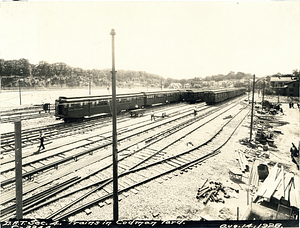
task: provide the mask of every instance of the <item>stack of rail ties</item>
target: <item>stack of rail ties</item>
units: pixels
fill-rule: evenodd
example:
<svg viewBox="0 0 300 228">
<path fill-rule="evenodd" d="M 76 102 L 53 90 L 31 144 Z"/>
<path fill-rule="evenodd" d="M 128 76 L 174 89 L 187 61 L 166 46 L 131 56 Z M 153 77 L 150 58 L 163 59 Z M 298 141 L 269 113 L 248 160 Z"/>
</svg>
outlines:
<svg viewBox="0 0 300 228">
<path fill-rule="evenodd" d="M 265 219 L 263 220 L 272 219 L 298 219 L 299 213 L 299 178 L 292 173 L 285 172 L 283 166 L 279 167 L 276 164 L 270 171 L 268 175 L 264 181 L 259 187 L 254 197 L 254 203 L 252 203 L 244 214 L 243 219 Z M 249 183 L 254 181 L 249 181 Z"/>
</svg>

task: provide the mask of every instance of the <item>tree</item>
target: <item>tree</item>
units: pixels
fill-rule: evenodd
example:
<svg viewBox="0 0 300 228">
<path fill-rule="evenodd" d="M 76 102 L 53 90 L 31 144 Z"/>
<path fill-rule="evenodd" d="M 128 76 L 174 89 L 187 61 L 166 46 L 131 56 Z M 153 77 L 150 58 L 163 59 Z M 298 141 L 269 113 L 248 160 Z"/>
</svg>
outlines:
<svg viewBox="0 0 300 228">
<path fill-rule="evenodd" d="M 299 80 L 300 75 L 300 71 L 297 70 L 299 69 L 295 69 L 294 71 L 293 69 L 292 75 L 294 80 Z"/>
<path fill-rule="evenodd" d="M 46 80 L 52 77 L 53 77 L 53 69 L 52 65 L 48 63 L 45 61 L 40 61 L 36 67 L 35 72 L 38 76 L 38 77 L 42 79 L 46 79 Z"/>
</svg>

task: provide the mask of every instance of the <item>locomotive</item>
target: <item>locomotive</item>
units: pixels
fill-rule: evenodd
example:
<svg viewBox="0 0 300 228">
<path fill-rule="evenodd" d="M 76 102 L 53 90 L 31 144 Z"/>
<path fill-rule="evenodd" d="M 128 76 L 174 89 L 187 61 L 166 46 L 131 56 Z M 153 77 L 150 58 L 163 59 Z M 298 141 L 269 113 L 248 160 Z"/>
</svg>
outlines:
<svg viewBox="0 0 300 228">
<path fill-rule="evenodd" d="M 145 108 L 153 106 L 184 101 L 190 103 L 195 103 L 200 101 L 204 101 L 208 104 L 212 104 L 216 103 L 241 95 L 246 92 L 244 88 L 230 88 L 232 89 L 212 90 L 205 91 L 195 90 L 174 90 L 150 92 L 142 92 L 123 94 L 117 94 L 116 96 L 117 114 L 124 110 L 126 111 Z M 55 115 L 57 119 L 63 119 L 67 122 L 73 120 L 84 119 L 82 118 L 93 116 L 110 113 L 112 112 L 111 95 L 102 95 L 100 96 L 68 97 L 60 96 L 55 102 Z"/>
</svg>

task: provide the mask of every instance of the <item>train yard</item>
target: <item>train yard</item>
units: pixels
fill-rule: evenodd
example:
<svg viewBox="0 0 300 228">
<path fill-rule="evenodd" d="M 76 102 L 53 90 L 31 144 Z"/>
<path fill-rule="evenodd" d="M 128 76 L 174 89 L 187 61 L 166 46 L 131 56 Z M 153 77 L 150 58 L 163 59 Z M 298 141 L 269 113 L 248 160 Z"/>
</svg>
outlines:
<svg viewBox="0 0 300 228">
<path fill-rule="evenodd" d="M 37 218 L 58 220 L 65 219 L 70 221 L 79 220 L 110 220 L 112 216 L 112 155 L 111 120 L 109 116 L 103 116 L 77 123 L 61 122 L 46 126 L 24 130 L 22 134 L 23 155 L 23 217 L 33 219 Z M 213 161 L 216 156 L 221 156 L 222 150 L 245 121 L 249 120 L 250 107 L 248 103 L 244 101 L 245 97 L 239 97 L 213 105 L 207 105 L 203 102 L 194 104 L 179 103 L 153 107 L 146 110 L 143 116 L 133 117 L 126 112 L 118 116 L 118 163 L 119 201 L 124 202 L 130 200 L 141 192 L 146 195 L 148 189 L 157 184 L 162 186 L 169 180 L 182 177 L 195 170 L 216 176 L 204 167 Z M 14 144 L 13 133 L 1 134 L 1 215 L 0 220 L 5 221 L 15 216 L 15 183 Z M 223 182 L 224 197 L 239 188 L 241 201 L 245 201 L 245 193 L 240 185 L 227 180 Z M 38 135 L 41 130 L 46 134 L 46 149 L 37 153 L 37 148 L 39 141 Z M 140 219 L 166 219 L 158 212 L 151 212 L 152 216 L 140 217 Z M 198 215 L 198 219 L 206 219 L 203 210 Z M 127 217 L 124 214 L 123 219 L 135 219 L 138 217 Z M 177 215 L 176 219 L 191 218 Z M 243 178 L 249 178 L 249 173 L 244 173 Z M 242 209 L 236 217 L 241 217 Z M 202 178 L 196 185 L 204 182 Z M 150 117 L 154 113 L 155 121 Z"/>
</svg>

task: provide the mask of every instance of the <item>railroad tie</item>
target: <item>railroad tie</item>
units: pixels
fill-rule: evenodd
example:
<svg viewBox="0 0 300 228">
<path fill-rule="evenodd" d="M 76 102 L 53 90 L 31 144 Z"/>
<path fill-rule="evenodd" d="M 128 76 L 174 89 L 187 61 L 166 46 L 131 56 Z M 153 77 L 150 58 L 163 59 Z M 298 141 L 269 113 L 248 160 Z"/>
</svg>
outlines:
<svg viewBox="0 0 300 228">
<path fill-rule="evenodd" d="M 99 203 L 98 204 L 98 205 L 100 208 L 106 205 L 105 203 L 101 202 Z"/>
</svg>

